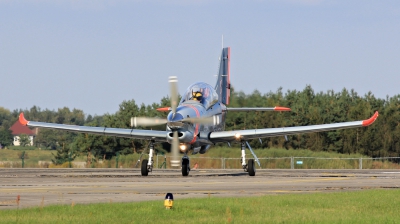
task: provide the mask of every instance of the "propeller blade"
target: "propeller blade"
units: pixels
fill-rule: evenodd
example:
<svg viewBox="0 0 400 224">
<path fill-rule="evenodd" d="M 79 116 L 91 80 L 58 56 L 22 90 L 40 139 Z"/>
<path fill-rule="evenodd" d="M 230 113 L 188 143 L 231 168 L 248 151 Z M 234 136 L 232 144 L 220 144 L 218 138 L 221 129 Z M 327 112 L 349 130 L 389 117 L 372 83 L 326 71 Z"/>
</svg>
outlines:
<svg viewBox="0 0 400 224">
<path fill-rule="evenodd" d="M 169 77 L 170 89 L 170 96 L 171 106 L 171 110 L 173 113 L 174 114 L 176 113 L 176 109 L 178 104 L 178 90 L 177 83 L 178 81 L 176 76 L 171 76 Z"/>
<path fill-rule="evenodd" d="M 180 163 L 179 156 L 179 145 L 178 134 L 175 130 L 173 133 L 173 139 L 171 147 L 172 158 L 171 159 L 171 166 L 174 167 L 179 167 Z"/>
<path fill-rule="evenodd" d="M 160 118 L 144 117 L 132 117 L 131 120 L 131 127 L 144 126 L 154 126 L 158 125 L 165 124 L 167 123 L 167 119 Z"/>
<path fill-rule="evenodd" d="M 198 124 L 211 124 L 216 125 L 220 123 L 219 116 L 212 116 L 210 117 L 200 117 L 186 118 L 182 119 L 182 122 L 188 122 Z"/>
</svg>

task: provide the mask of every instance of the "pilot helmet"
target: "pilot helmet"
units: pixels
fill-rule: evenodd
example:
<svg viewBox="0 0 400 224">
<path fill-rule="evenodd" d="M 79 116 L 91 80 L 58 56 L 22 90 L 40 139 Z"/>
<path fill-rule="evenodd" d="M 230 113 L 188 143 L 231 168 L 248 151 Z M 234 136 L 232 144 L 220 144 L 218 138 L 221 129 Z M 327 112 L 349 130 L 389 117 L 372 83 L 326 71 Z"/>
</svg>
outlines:
<svg viewBox="0 0 400 224">
<path fill-rule="evenodd" d="M 203 97 L 202 93 L 199 91 L 195 91 L 197 92 L 192 91 L 192 99 L 197 101 L 201 101 Z"/>
<path fill-rule="evenodd" d="M 196 86 L 192 88 L 192 99 L 197 101 L 201 101 L 203 97 L 202 89 Z"/>
</svg>

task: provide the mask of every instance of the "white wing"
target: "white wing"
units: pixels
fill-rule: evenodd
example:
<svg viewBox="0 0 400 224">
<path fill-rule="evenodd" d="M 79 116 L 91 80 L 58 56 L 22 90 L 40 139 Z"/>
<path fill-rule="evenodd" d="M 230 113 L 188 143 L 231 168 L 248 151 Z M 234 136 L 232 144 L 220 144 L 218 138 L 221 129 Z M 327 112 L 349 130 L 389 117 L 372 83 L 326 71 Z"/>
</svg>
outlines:
<svg viewBox="0 0 400 224">
<path fill-rule="evenodd" d="M 221 142 L 227 142 L 237 140 L 244 140 L 260 138 L 280 136 L 299 134 L 303 133 L 320 132 L 333 130 L 353 128 L 368 126 L 372 124 L 376 120 L 378 116 L 378 112 L 374 112 L 376 113 L 370 118 L 366 120 L 347 122 L 328 124 L 315 125 L 307 126 L 287 127 L 277 128 L 257 129 L 241 130 L 230 131 L 214 132 L 210 133 L 209 140 L 214 143 Z"/>
</svg>

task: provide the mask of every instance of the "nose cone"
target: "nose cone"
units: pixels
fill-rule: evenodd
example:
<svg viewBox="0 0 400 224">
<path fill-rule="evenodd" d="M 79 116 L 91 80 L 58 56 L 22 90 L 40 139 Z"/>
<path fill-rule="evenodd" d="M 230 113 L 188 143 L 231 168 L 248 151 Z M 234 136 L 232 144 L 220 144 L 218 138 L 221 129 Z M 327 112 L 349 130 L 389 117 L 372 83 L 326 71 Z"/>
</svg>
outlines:
<svg viewBox="0 0 400 224">
<path fill-rule="evenodd" d="M 169 128 L 174 129 L 182 127 L 183 125 L 182 121 L 183 117 L 180 113 L 175 113 L 175 114 L 171 112 L 168 116 L 167 118 L 168 122 L 167 124 Z"/>
<path fill-rule="evenodd" d="M 181 114 L 178 112 L 175 113 L 175 114 L 171 112 L 168 116 L 167 118 L 168 122 L 174 122 L 181 121 L 183 118 L 182 114 Z"/>
</svg>

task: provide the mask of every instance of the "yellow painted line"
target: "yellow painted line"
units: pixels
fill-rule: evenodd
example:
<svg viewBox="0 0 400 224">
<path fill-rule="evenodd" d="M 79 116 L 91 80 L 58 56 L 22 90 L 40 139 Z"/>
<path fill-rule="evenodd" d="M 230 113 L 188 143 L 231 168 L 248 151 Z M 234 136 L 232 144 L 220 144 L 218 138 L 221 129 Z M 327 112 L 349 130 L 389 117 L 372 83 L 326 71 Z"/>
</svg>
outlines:
<svg viewBox="0 0 400 224">
<path fill-rule="evenodd" d="M 333 178 L 328 178 L 310 179 L 304 179 L 286 180 L 285 179 L 279 180 L 272 180 L 260 182 L 248 182 L 248 184 L 259 184 L 272 183 L 274 184 L 281 183 L 300 182 L 312 182 L 329 181 L 336 181 L 352 179 L 354 178 L 346 177 L 340 177 L 342 178 L 335 177 L 331 177 Z"/>
<path fill-rule="evenodd" d="M 347 173 L 341 174 L 343 173 L 329 173 L 325 172 L 321 174 L 325 175 L 338 176 L 356 176 L 353 174 Z"/>
<path fill-rule="evenodd" d="M 220 181 L 215 181 L 211 182 L 188 182 L 168 183 L 152 182 L 150 185 L 149 183 L 143 184 L 132 184 L 126 185 L 122 184 L 118 186 L 96 185 L 70 186 L 53 186 L 45 187 L 37 188 L 39 187 L 33 188 L 26 187 L 20 188 L 1 188 L 0 191 L 4 193 L 9 192 L 39 192 L 48 191 L 49 193 L 56 192 L 64 191 L 68 191 L 68 189 L 84 189 L 86 190 L 90 188 L 93 189 L 106 188 L 110 190 L 102 191 L 86 191 L 89 192 L 126 192 L 126 190 L 122 191 L 111 190 L 108 188 L 123 187 L 127 188 L 132 187 L 132 191 L 135 191 L 135 188 L 149 187 L 153 187 L 161 184 L 163 188 L 164 186 L 172 187 L 176 186 L 183 187 L 188 186 L 189 188 L 193 186 L 217 185 L 221 185 L 226 184 L 226 182 Z M 328 177 L 330 178 L 307 179 L 298 179 L 292 180 L 284 179 L 276 181 L 277 180 L 264 180 L 266 181 L 255 180 L 247 183 L 241 182 L 230 182 L 227 184 L 243 184 L 250 185 L 254 184 L 259 185 L 282 184 L 289 183 L 294 183 L 305 182 L 303 183 L 312 182 L 339 181 L 353 179 L 355 179 L 350 177 Z M 205 192 L 203 191 L 191 191 L 194 192 Z M 224 192 L 219 190 L 218 190 L 215 192 Z M 185 192 L 191 192 L 189 191 L 184 191 Z M 371 179 L 376 179 L 375 177 Z"/>
<path fill-rule="evenodd" d="M 0 204 L 17 204 L 17 201 L 15 200 L 11 200 L 7 201 L 0 201 Z"/>
<path fill-rule="evenodd" d="M 38 191 L 42 192 L 43 191 L 47 191 L 51 192 L 63 190 L 72 189 L 83 189 L 94 188 L 94 186 L 62 186 L 64 187 L 56 186 L 48 186 L 50 187 L 36 188 L 28 188 L 30 187 L 22 188 L 4 188 L 0 189 L 0 192 L 25 192 Z M 107 186 L 99 186 L 96 188 L 104 188 Z"/>
<path fill-rule="evenodd" d="M 302 193 L 314 192 L 312 193 L 318 192 L 322 192 L 320 191 L 299 191 L 293 190 L 295 191 L 285 190 L 276 190 L 272 191 L 267 191 L 265 192 L 272 193 L 301 193 L 304 194 Z"/>
<path fill-rule="evenodd" d="M 353 179 L 349 177 L 331 177 L 329 178 L 324 178 L 312 180 L 295 180 L 292 182 L 312 182 L 325 181 L 340 180 L 344 180 Z"/>
</svg>

